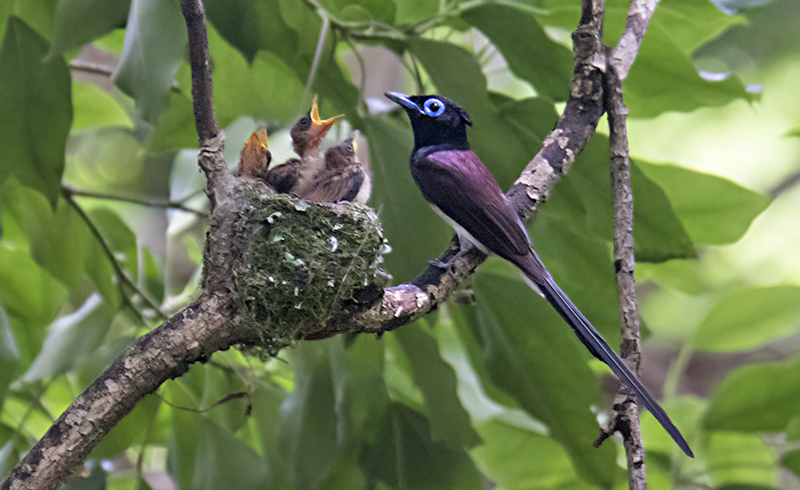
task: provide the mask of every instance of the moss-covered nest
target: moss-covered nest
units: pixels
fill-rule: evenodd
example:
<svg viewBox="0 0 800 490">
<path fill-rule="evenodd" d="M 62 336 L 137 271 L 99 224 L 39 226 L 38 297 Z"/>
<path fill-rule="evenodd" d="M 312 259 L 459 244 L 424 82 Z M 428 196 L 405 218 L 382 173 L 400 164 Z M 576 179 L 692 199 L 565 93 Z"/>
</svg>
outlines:
<svg viewBox="0 0 800 490">
<path fill-rule="evenodd" d="M 267 353 L 274 354 L 281 348 L 299 339 L 321 336 L 331 328 L 331 322 L 343 321 L 354 308 L 367 307 L 380 299 L 389 276 L 381 267 L 384 255 L 389 249 L 376 213 L 365 205 L 345 203 L 334 205 L 318 205 L 286 195 L 265 191 L 262 186 L 242 181 L 237 188 L 248 204 L 242 208 L 234 225 L 235 238 L 233 247 L 234 263 L 231 287 L 238 312 L 250 328 L 256 330 Z"/>
</svg>

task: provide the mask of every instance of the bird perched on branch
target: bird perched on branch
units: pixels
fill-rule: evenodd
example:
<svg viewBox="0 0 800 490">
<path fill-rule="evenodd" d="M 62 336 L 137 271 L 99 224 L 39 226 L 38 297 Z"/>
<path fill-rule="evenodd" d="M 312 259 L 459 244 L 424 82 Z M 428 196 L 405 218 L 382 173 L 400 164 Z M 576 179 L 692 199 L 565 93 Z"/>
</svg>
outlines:
<svg viewBox="0 0 800 490">
<path fill-rule="evenodd" d="M 245 144 L 241 152 L 237 175 L 250 177 L 256 179 L 265 179 L 268 172 L 268 168 L 272 158 L 272 156 L 269 150 L 266 128 L 264 126 L 256 132 L 253 132 Z"/>
<path fill-rule="evenodd" d="M 290 134 L 292 138 L 294 151 L 300 158 L 292 158 L 270 169 L 265 178 L 266 182 L 275 190 L 282 193 L 291 193 L 296 192 L 308 185 L 317 173 L 324 169 L 324 156 L 319 154 L 319 146 L 322 140 L 333 125 L 342 120 L 345 116 L 341 114 L 325 120 L 320 119 L 316 96 L 315 96 L 310 110 L 305 116 L 301 117 L 293 127 Z"/>
<path fill-rule="evenodd" d="M 662 408 L 557 284 L 533 248 L 526 230 L 511 204 L 483 163 L 469 147 L 466 128 L 472 125 L 469 114 L 445 97 L 431 95 L 409 96 L 396 92 L 388 92 L 386 97 L 403 107 L 408 115 L 413 129 L 415 144 L 410 160 L 411 174 L 423 196 L 434 208 L 457 232 L 461 249 L 453 260 L 440 266 L 449 270 L 454 261 L 474 246 L 486 254 L 494 253 L 516 266 L 564 319 L 591 353 L 610 367 L 623 384 L 632 389 L 638 401 L 647 408 L 688 456 L 693 457 L 693 453 L 683 437 Z"/>
<path fill-rule="evenodd" d="M 371 193 L 371 178 L 367 169 L 356 157 L 358 130 L 355 130 L 351 136 L 340 144 L 328 149 L 324 155 L 325 169 L 317 174 L 311 182 L 297 193 L 298 196 L 314 202 L 321 202 L 336 203 L 344 201 L 366 203 Z"/>
</svg>

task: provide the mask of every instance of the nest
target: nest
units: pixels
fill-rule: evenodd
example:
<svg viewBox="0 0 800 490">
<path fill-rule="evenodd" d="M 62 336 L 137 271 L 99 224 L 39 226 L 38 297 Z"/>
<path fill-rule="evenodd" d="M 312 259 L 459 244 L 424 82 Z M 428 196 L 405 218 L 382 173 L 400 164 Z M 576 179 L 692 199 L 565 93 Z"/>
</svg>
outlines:
<svg viewBox="0 0 800 490">
<path fill-rule="evenodd" d="M 233 249 L 234 265 L 231 280 L 231 290 L 238 313 L 248 327 L 256 332 L 262 349 L 269 355 L 275 355 L 278 350 L 303 338 L 323 337 L 359 308 L 367 308 L 382 298 L 384 287 L 390 276 L 381 266 L 384 254 L 390 250 L 375 211 L 365 205 L 346 203 L 331 205 L 320 205 L 286 195 L 265 191 L 262 186 L 242 180 L 239 188 L 246 204 L 241 208 L 234 226 Z"/>
</svg>

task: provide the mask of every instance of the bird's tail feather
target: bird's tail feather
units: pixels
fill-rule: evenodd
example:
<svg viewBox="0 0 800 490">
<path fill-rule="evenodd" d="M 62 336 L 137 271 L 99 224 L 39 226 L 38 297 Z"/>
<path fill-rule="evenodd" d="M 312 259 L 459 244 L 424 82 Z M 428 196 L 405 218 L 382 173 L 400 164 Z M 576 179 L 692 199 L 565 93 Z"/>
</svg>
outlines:
<svg viewBox="0 0 800 490">
<path fill-rule="evenodd" d="M 613 350 L 608 345 L 599 333 L 549 275 L 545 278 L 536 278 L 534 274 L 525 273 L 535 283 L 548 301 L 571 327 L 582 342 L 595 357 L 607 364 L 619 379 L 623 383 L 632 389 L 638 401 L 643 404 L 670 435 L 680 448 L 690 457 L 694 457 L 693 453 L 684 438 L 663 409 Z"/>
</svg>

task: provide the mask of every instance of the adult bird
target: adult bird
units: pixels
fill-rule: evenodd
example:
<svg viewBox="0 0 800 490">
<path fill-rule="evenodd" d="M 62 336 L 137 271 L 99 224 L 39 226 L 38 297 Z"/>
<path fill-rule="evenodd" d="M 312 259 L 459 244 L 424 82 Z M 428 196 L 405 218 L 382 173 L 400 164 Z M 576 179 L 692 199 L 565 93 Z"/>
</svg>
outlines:
<svg viewBox="0 0 800 490">
<path fill-rule="evenodd" d="M 410 160 L 411 173 L 423 196 L 434 208 L 457 232 L 461 249 L 457 257 L 465 253 L 474 246 L 487 254 L 494 253 L 518 267 L 568 324 L 591 353 L 609 366 L 622 382 L 633 390 L 637 398 L 653 415 L 688 456 L 693 457 L 691 449 L 663 409 L 556 283 L 532 247 L 528 234 L 517 214 L 495 180 L 478 157 L 469 147 L 466 128 L 472 125 L 469 115 L 449 99 L 434 95 L 409 96 L 396 92 L 388 92 L 385 96 L 404 108 L 411 121 L 415 144 Z"/>
<path fill-rule="evenodd" d="M 293 149 L 299 158 L 292 158 L 270 169 L 265 180 L 275 191 L 283 193 L 293 193 L 305 187 L 324 167 L 324 156 L 319 154 L 319 146 L 322 140 L 333 125 L 342 120 L 345 116 L 341 114 L 325 120 L 320 119 L 316 95 L 312 102 L 311 108 L 307 114 L 299 119 L 290 132 L 293 143 Z"/>
<path fill-rule="evenodd" d="M 267 128 L 263 127 L 256 132 L 253 132 L 245 144 L 241 152 L 238 170 L 238 176 L 245 176 L 257 179 L 265 179 L 267 174 L 272 157 L 269 148 L 266 129 Z"/>
<path fill-rule="evenodd" d="M 364 164 L 359 161 L 356 154 L 359 131 L 355 130 L 351 136 L 338 145 L 330 148 L 324 153 L 325 169 L 317 174 L 309 185 L 297 192 L 298 197 L 317 202 L 337 203 L 344 201 L 366 203 L 371 193 L 371 177 Z"/>
</svg>

